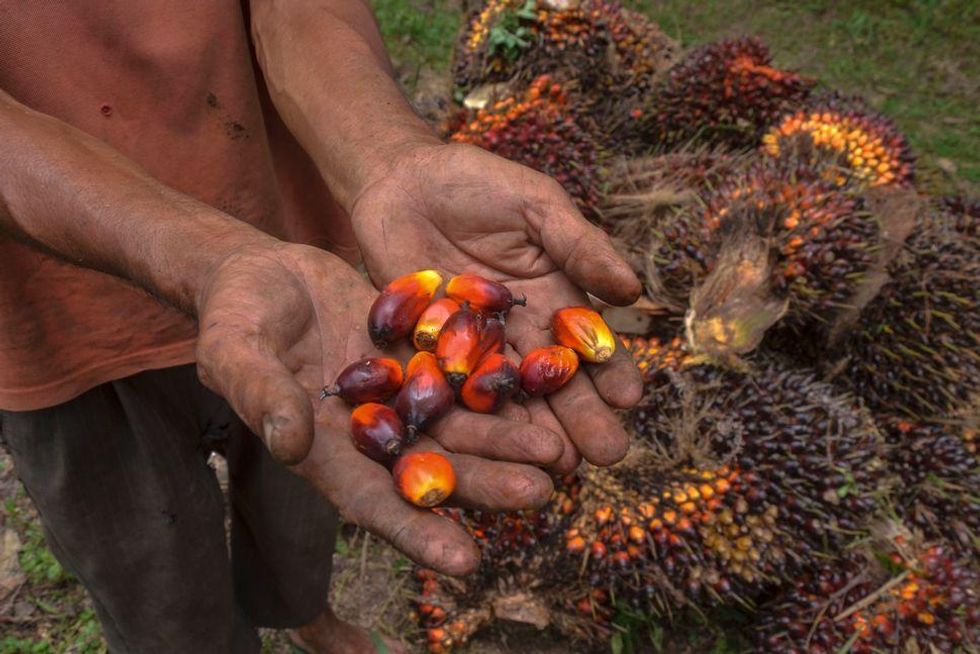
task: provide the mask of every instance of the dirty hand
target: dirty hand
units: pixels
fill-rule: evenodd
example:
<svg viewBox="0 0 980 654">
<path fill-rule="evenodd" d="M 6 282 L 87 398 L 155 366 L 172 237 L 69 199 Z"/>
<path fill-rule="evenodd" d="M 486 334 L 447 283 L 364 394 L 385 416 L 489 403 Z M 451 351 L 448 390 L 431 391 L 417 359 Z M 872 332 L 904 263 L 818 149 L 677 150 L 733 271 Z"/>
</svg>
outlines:
<svg viewBox="0 0 980 654">
<path fill-rule="evenodd" d="M 203 383 L 225 397 L 254 432 L 262 437 L 273 456 L 307 479 L 337 507 L 343 517 L 385 538 L 418 563 L 452 575 L 472 572 L 479 563 L 479 552 L 467 534 L 456 523 L 411 505 L 396 494 L 390 472 L 355 449 L 349 435 L 351 409 L 338 398 L 319 399 L 320 392 L 348 363 L 367 356 L 378 356 L 366 333 L 367 313 L 377 293 L 353 268 L 331 254 L 306 246 L 276 242 L 239 249 L 213 268 L 197 297 L 199 323 L 198 366 Z M 412 448 L 444 452 L 455 468 L 458 486 L 449 503 L 493 510 L 512 510 L 541 506 L 554 490 L 549 476 L 534 465 L 547 465 L 561 456 L 563 444 L 553 433 L 530 424 L 516 424 L 506 419 L 454 409 Z"/>
<path fill-rule="evenodd" d="M 606 234 L 586 221 L 557 182 L 546 176 L 469 145 L 421 145 L 400 155 L 355 199 L 350 216 L 371 278 L 380 286 L 409 271 L 432 267 L 449 274 L 473 272 L 508 285 L 516 296 L 527 295 L 527 307 L 514 309 L 508 316 L 507 335 L 518 356 L 542 345 L 553 344 L 549 326 L 554 310 L 567 306 L 588 304 L 586 291 L 611 304 L 630 304 L 640 293 L 640 283 L 629 267 L 615 252 Z M 522 407 L 510 406 L 504 414 L 545 427 L 562 436 L 566 446 L 562 458 L 551 469 L 563 473 L 577 466 L 580 455 L 595 464 L 608 465 L 624 457 L 628 446 L 627 436 L 610 407 L 626 408 L 638 402 L 642 393 L 641 379 L 629 356 L 620 347 L 612 360 L 600 366 L 585 364 L 588 375 L 578 375 L 564 387 L 544 400 L 533 400 Z"/>
</svg>

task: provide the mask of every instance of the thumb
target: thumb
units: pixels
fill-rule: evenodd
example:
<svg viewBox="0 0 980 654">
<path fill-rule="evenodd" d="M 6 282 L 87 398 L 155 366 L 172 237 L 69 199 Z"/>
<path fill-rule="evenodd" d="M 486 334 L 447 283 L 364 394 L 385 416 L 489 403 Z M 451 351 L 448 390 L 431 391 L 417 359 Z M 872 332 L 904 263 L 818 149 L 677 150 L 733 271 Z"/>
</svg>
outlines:
<svg viewBox="0 0 980 654">
<path fill-rule="evenodd" d="M 542 194 L 529 209 L 531 214 L 536 214 L 535 224 L 538 243 L 555 263 L 576 285 L 607 303 L 617 305 L 629 305 L 638 298 L 642 290 L 640 282 L 629 265 L 615 250 L 611 240 L 605 232 L 585 219 L 559 184 L 547 177 L 548 183 L 541 185 Z"/>
<path fill-rule="evenodd" d="M 203 384 L 225 398 L 255 435 L 259 435 L 274 458 L 284 464 L 292 465 L 304 460 L 312 446 L 314 411 L 308 394 L 289 371 L 268 347 L 262 345 L 262 338 L 257 335 L 240 336 L 223 331 L 201 334 L 197 350 L 198 374 Z"/>
</svg>

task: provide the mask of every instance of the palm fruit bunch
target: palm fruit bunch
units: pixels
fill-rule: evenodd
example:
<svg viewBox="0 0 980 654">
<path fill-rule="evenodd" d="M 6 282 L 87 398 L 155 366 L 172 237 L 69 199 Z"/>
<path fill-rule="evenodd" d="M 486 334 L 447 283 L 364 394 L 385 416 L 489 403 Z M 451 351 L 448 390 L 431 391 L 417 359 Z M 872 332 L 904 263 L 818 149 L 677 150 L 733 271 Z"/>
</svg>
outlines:
<svg viewBox="0 0 980 654">
<path fill-rule="evenodd" d="M 877 411 L 887 414 L 908 416 L 913 419 L 955 414 L 969 407 L 980 384 L 980 280 L 980 238 L 975 227 L 979 221 L 965 213 L 955 216 L 948 213 L 929 211 L 920 216 L 912 234 L 888 266 L 889 279 L 862 312 L 855 327 L 845 336 L 839 349 L 843 352 L 842 371 L 835 377 L 838 383 L 851 390 Z"/>
<path fill-rule="evenodd" d="M 529 80 L 542 74 L 553 74 L 564 80 L 577 79 L 590 100 L 616 110 L 627 107 L 626 116 L 637 107 L 639 97 L 649 89 L 670 60 L 674 47 L 673 42 L 664 36 L 657 26 L 642 15 L 622 8 L 619 4 L 602 0 L 488 0 L 470 16 L 457 44 L 452 67 L 454 84 L 458 95 L 466 95 L 479 86 L 511 80 Z M 606 100 L 614 91 L 620 101 L 614 105 Z"/>
<path fill-rule="evenodd" d="M 780 117 L 804 104 L 814 83 L 796 73 L 773 67 L 767 46 L 755 36 L 720 41 L 695 48 L 674 65 L 650 97 L 649 108 L 644 110 L 644 130 L 655 143 L 673 144 L 695 137 L 701 140 L 715 141 L 737 146 L 753 146 L 762 131 L 777 121 Z"/>
<path fill-rule="evenodd" d="M 980 501 L 976 498 L 980 486 L 980 463 L 960 433 L 969 427 L 955 423 L 913 423 L 903 420 L 883 419 L 878 421 L 883 428 L 889 447 L 888 461 L 889 469 L 897 475 L 894 497 L 896 513 L 904 522 L 918 529 L 930 540 L 942 538 L 955 549 L 968 553 L 980 554 Z"/>
<path fill-rule="evenodd" d="M 856 654 L 874 654 L 880 652 L 975 652 L 980 645 L 980 580 L 975 561 L 959 557 L 943 545 L 909 547 L 900 535 L 894 548 L 877 555 L 861 552 L 830 561 L 807 572 L 764 607 L 757 626 L 756 652 L 779 652 L 785 654 L 828 654 L 847 651 Z"/>
<path fill-rule="evenodd" d="M 630 413 L 629 424 L 637 436 L 628 459 L 613 468 L 588 470 L 583 477 L 580 503 L 566 537 L 566 551 L 585 569 L 591 586 L 607 589 L 610 596 L 659 614 L 687 604 L 702 608 L 716 603 L 747 602 L 818 554 L 850 541 L 862 532 L 864 515 L 876 509 L 875 494 L 884 477 L 882 440 L 870 417 L 808 374 L 790 371 L 773 360 L 752 371 L 735 371 L 701 363 L 685 349 L 682 340 L 668 336 L 626 340 L 627 346 L 641 362 L 649 391 L 644 403 Z"/>
<path fill-rule="evenodd" d="M 823 170 L 826 177 L 840 184 L 855 180 L 869 186 L 890 186 L 909 187 L 913 180 L 914 158 L 906 138 L 889 119 L 866 108 L 859 100 L 832 96 L 784 116 L 762 136 L 762 152 L 773 157 L 787 156 L 804 159 Z"/>
<path fill-rule="evenodd" d="M 565 307 L 555 311 L 550 325 L 556 345 L 539 347 L 527 353 L 517 366 L 506 354 L 506 316 L 513 307 L 526 305 L 526 298 L 516 298 L 507 286 L 471 273 L 457 274 L 445 284 L 445 298 L 435 299 L 442 286 L 442 277 L 436 270 L 424 270 L 402 276 L 386 286 L 371 305 L 367 321 L 367 334 L 380 351 L 410 340 L 417 349 L 404 370 L 397 359 L 367 356 L 343 369 L 332 386 L 322 389 L 321 400 L 335 397 L 353 406 L 350 437 L 357 450 L 383 465 L 390 466 L 396 489 L 408 501 L 425 509 L 440 504 L 452 494 L 456 483 L 455 472 L 448 458 L 434 451 L 404 451 L 418 440 L 422 432 L 451 410 L 457 398 L 468 410 L 479 413 L 497 413 L 508 401 L 545 396 L 558 390 L 576 374 L 580 360 L 599 365 L 609 360 L 617 348 L 616 338 L 599 314 L 588 307 Z"/>
<path fill-rule="evenodd" d="M 546 507 L 536 511 L 499 513 L 439 508 L 437 512 L 461 524 L 479 546 L 482 554 L 480 570 L 468 577 L 457 579 L 444 576 L 423 568 L 415 571 L 421 589 L 416 600 L 416 612 L 426 632 L 429 652 L 447 652 L 466 644 L 474 634 L 499 619 L 531 624 L 539 628 L 552 627 L 564 635 L 579 640 L 592 640 L 610 635 L 606 623 L 611 614 L 607 598 L 584 585 L 574 570 L 561 565 L 562 538 L 578 500 L 581 483 L 576 475 L 569 475 L 556 484 L 556 493 Z M 584 613 L 578 609 L 585 602 L 596 603 L 596 613 Z"/>
<path fill-rule="evenodd" d="M 523 93 L 508 96 L 477 110 L 464 110 L 449 124 L 448 137 L 452 142 L 472 144 L 551 176 L 557 180 L 587 215 L 592 214 L 598 202 L 600 149 L 591 134 L 580 126 L 570 108 L 567 95 L 562 86 L 546 75 L 536 78 Z"/>
</svg>

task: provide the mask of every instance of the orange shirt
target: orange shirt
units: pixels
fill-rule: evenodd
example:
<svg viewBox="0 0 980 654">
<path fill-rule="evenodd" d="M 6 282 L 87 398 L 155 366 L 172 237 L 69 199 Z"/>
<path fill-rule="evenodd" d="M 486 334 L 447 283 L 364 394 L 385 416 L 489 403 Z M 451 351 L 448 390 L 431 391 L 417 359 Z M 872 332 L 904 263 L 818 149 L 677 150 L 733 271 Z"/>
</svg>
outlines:
<svg viewBox="0 0 980 654">
<path fill-rule="evenodd" d="M 329 194 L 312 163 L 276 116 L 256 70 L 247 34 L 246 18 L 237 0 L 183 0 L 164 3 L 135 0 L 75 0 L 64 2 L 0 0 L 0 87 L 23 104 L 64 121 L 112 145 L 165 184 L 281 238 L 321 246 L 351 257 L 356 251 L 348 221 Z M 144 370 L 193 362 L 196 327 L 191 319 L 120 279 L 64 262 L 0 235 L 0 410 L 28 410 L 59 404 L 99 384 Z"/>
</svg>

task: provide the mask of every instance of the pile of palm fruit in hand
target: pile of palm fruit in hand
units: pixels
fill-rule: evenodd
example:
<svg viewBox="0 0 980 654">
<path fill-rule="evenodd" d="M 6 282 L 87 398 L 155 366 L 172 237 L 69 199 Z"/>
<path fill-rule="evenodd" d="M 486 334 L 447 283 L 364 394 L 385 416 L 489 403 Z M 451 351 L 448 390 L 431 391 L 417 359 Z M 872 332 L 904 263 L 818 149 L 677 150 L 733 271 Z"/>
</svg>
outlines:
<svg viewBox="0 0 980 654">
<path fill-rule="evenodd" d="M 589 307 L 565 307 L 553 312 L 550 329 L 557 344 L 532 349 L 516 365 L 506 353 L 506 316 L 515 305 L 524 306 L 527 298 L 516 298 L 505 285 L 468 272 L 456 275 L 445 284 L 445 297 L 435 299 L 442 286 L 442 277 L 436 270 L 423 270 L 401 276 L 387 285 L 373 302 L 367 318 L 367 332 L 374 346 L 383 351 L 410 341 L 417 351 L 409 360 L 404 373 L 400 362 L 395 358 L 368 357 L 352 363 L 340 372 L 334 384 L 321 391 L 321 401 L 335 396 L 352 406 L 350 434 L 354 447 L 368 457 L 391 468 L 395 487 L 404 499 L 426 509 L 444 502 L 454 491 L 457 477 L 449 459 L 435 451 L 402 451 L 419 440 L 421 432 L 449 412 L 457 400 L 470 411 L 487 414 L 499 411 L 508 401 L 547 396 L 563 387 L 578 371 L 580 359 L 593 365 L 608 362 L 617 348 L 616 338 L 599 314 Z M 393 407 L 384 403 L 393 399 Z"/>
<path fill-rule="evenodd" d="M 482 147 L 558 178 L 589 218 L 607 230 L 645 284 L 643 329 L 622 337 L 646 380 L 646 395 L 640 406 L 621 415 L 633 440 L 627 459 L 607 469 L 586 465 L 556 482 L 556 495 L 542 510 L 505 514 L 436 509 L 468 530 L 484 551 L 480 572 L 459 581 L 418 569 L 417 611 L 431 652 L 450 652 L 496 621 L 512 620 L 554 630 L 577 651 L 609 642 L 623 612 L 668 624 L 726 607 L 743 615 L 743 637 L 757 652 L 980 652 L 980 464 L 976 445 L 980 411 L 980 203 L 966 198 L 933 198 L 915 186 L 912 150 L 897 127 L 857 98 L 815 92 L 815 81 L 775 66 L 764 43 L 750 37 L 707 44 L 683 53 L 651 21 L 608 2 L 489 0 L 466 18 L 452 68 L 458 104 L 443 126 L 448 139 Z"/>
</svg>

